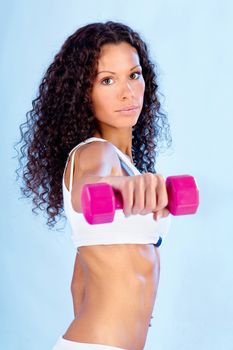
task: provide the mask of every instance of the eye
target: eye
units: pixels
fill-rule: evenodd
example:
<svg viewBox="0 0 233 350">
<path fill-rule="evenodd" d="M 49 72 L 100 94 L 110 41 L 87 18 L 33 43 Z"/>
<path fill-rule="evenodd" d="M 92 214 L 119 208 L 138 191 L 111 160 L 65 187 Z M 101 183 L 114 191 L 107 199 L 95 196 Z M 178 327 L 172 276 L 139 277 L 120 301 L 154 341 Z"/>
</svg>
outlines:
<svg viewBox="0 0 233 350">
<path fill-rule="evenodd" d="M 106 85 L 110 85 L 108 84 L 104 84 L 103 82 L 107 81 L 113 78 L 109 77 L 108 77 L 104 79 L 101 81 L 101 84 Z"/>
<path fill-rule="evenodd" d="M 112 79 L 111 77 L 107 77 L 105 78 L 102 80 L 101 79 L 101 84 L 106 85 L 112 85 L 107 83 L 108 84 L 103 83 Z M 138 74 L 138 78 L 132 80 L 136 80 L 139 79 L 142 74 L 140 71 L 136 71 L 138 72 L 133 72 L 131 75 L 131 76 L 135 74 Z"/>
<path fill-rule="evenodd" d="M 139 78 L 142 74 L 139 70 L 138 72 L 134 72 L 130 75 L 137 74 L 139 75 L 137 79 L 139 79 Z"/>
</svg>

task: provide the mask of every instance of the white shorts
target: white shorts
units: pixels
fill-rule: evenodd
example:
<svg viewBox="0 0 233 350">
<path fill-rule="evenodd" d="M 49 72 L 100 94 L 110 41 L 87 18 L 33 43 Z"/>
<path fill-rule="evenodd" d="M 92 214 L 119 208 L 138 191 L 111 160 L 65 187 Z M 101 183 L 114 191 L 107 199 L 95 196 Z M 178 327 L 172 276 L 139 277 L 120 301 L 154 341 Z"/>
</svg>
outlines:
<svg viewBox="0 0 233 350">
<path fill-rule="evenodd" d="M 57 341 L 52 350 L 127 350 L 125 349 L 113 346 L 99 344 L 89 343 L 82 343 L 65 339 L 61 336 L 60 336 Z"/>
</svg>

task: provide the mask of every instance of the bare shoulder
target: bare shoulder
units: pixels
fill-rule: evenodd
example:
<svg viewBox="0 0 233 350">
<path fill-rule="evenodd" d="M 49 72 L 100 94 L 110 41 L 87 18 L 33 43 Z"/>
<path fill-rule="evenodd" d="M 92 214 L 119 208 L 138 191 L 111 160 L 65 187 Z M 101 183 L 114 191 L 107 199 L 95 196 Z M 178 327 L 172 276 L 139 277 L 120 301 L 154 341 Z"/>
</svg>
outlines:
<svg viewBox="0 0 233 350">
<path fill-rule="evenodd" d="M 114 166 L 120 163 L 116 152 L 114 146 L 110 142 L 106 141 L 93 141 L 90 143 L 86 144 L 82 147 L 77 150 L 77 154 L 75 156 L 75 166 L 77 165 L 80 170 L 84 170 L 97 167 L 101 165 L 105 166 L 107 172 Z"/>
<path fill-rule="evenodd" d="M 118 175 L 122 175 L 121 167 L 119 159 L 116 151 L 114 147 L 110 142 L 106 141 L 93 141 L 83 145 L 76 150 L 73 151 L 70 156 L 65 174 L 65 183 L 67 188 L 69 189 L 70 165 L 70 160 L 74 151 L 74 167 L 73 171 L 74 177 L 74 181 L 73 185 L 79 181 L 83 176 L 87 175 L 97 175 L 101 176 Z"/>
</svg>

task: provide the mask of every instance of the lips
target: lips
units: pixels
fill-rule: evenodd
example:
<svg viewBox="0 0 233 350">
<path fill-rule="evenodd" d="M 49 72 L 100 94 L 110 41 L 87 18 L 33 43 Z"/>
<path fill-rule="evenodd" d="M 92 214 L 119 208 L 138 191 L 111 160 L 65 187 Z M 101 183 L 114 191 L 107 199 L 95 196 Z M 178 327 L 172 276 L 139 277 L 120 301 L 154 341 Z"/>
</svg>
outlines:
<svg viewBox="0 0 233 350">
<path fill-rule="evenodd" d="M 122 111 L 126 111 L 131 110 L 139 107 L 135 105 L 130 105 L 132 106 L 127 106 L 122 108 L 122 109 L 117 110 L 116 112 Z"/>
</svg>

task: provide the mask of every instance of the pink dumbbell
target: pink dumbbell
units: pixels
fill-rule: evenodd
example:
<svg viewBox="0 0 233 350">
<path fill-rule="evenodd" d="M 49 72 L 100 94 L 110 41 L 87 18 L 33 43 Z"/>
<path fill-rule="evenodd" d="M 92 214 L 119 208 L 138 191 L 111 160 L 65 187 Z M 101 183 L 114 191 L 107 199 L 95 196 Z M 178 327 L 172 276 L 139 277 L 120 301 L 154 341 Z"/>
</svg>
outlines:
<svg viewBox="0 0 233 350">
<path fill-rule="evenodd" d="M 82 189 L 81 199 L 81 203 L 84 217 L 89 224 L 98 224 L 109 223 L 113 221 L 116 209 L 123 209 L 123 200 L 120 192 L 112 188 L 112 186 L 106 183 L 95 183 L 93 184 L 85 184 Z M 172 215 L 184 215 L 196 213 L 199 203 L 199 192 L 194 177 L 187 175 L 178 175 L 176 176 L 169 176 L 166 180 L 166 185 L 168 197 L 168 204 L 167 208 Z"/>
</svg>

